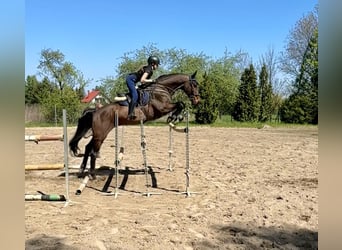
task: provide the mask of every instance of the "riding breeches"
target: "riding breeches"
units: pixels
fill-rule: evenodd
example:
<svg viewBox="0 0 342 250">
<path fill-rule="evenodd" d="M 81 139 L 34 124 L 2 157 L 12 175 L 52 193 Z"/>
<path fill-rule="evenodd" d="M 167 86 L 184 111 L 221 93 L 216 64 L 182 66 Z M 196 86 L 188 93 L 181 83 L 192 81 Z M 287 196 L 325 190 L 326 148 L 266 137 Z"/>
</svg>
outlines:
<svg viewBox="0 0 342 250">
<path fill-rule="evenodd" d="M 137 80 L 136 76 L 133 74 L 129 74 L 126 78 L 126 83 L 128 88 L 131 95 L 132 101 L 135 105 L 136 104 L 138 99 L 138 95 L 137 91 L 135 87 Z"/>
</svg>

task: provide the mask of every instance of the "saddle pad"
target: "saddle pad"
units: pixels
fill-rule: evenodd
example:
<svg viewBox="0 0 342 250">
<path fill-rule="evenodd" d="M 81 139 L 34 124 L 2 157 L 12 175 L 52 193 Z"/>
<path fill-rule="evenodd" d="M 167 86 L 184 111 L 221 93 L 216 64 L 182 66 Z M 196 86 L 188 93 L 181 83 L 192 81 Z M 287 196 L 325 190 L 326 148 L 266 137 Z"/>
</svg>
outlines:
<svg viewBox="0 0 342 250">
<path fill-rule="evenodd" d="M 144 106 L 148 104 L 150 97 L 149 92 L 145 91 L 139 91 L 139 98 L 138 102 L 140 106 Z"/>
</svg>

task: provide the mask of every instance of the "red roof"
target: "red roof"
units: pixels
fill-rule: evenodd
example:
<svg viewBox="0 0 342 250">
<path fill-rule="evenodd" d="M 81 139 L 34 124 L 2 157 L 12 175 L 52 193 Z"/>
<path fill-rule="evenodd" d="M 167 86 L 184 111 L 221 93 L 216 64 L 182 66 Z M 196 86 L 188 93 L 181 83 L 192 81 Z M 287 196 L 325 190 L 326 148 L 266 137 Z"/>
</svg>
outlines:
<svg viewBox="0 0 342 250">
<path fill-rule="evenodd" d="M 101 91 L 93 90 L 89 92 L 88 95 L 81 100 L 82 103 L 88 103 L 92 101 L 100 92 Z"/>
</svg>

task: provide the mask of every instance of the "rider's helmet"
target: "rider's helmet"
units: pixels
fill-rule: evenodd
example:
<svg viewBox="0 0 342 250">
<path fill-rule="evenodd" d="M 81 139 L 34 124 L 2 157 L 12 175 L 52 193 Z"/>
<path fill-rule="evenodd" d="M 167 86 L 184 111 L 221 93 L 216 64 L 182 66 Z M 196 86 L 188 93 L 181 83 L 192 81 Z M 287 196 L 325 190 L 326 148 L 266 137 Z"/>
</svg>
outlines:
<svg viewBox="0 0 342 250">
<path fill-rule="evenodd" d="M 159 66 L 160 62 L 159 58 L 156 56 L 150 56 L 147 61 L 149 65 L 154 64 L 155 64 Z"/>
</svg>

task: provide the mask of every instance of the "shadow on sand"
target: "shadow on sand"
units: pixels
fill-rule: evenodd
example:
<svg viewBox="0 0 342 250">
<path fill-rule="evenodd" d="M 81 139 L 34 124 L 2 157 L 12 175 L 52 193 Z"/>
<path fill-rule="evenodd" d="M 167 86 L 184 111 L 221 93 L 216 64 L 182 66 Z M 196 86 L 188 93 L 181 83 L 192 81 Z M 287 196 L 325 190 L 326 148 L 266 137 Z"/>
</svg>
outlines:
<svg viewBox="0 0 342 250">
<path fill-rule="evenodd" d="M 318 249 L 318 232 L 305 229 L 290 225 L 285 225 L 281 227 L 264 227 L 239 224 L 234 224 L 229 226 L 217 225 L 212 227 L 217 234 L 217 237 L 212 241 L 205 240 L 195 243 L 196 249 L 250 249 Z"/>
<path fill-rule="evenodd" d="M 73 247 L 64 243 L 63 243 L 65 239 L 63 237 L 59 237 L 51 236 L 44 234 L 39 234 L 33 238 L 26 240 L 25 245 L 25 249 L 28 250 L 77 250 L 78 248 Z"/>
</svg>

